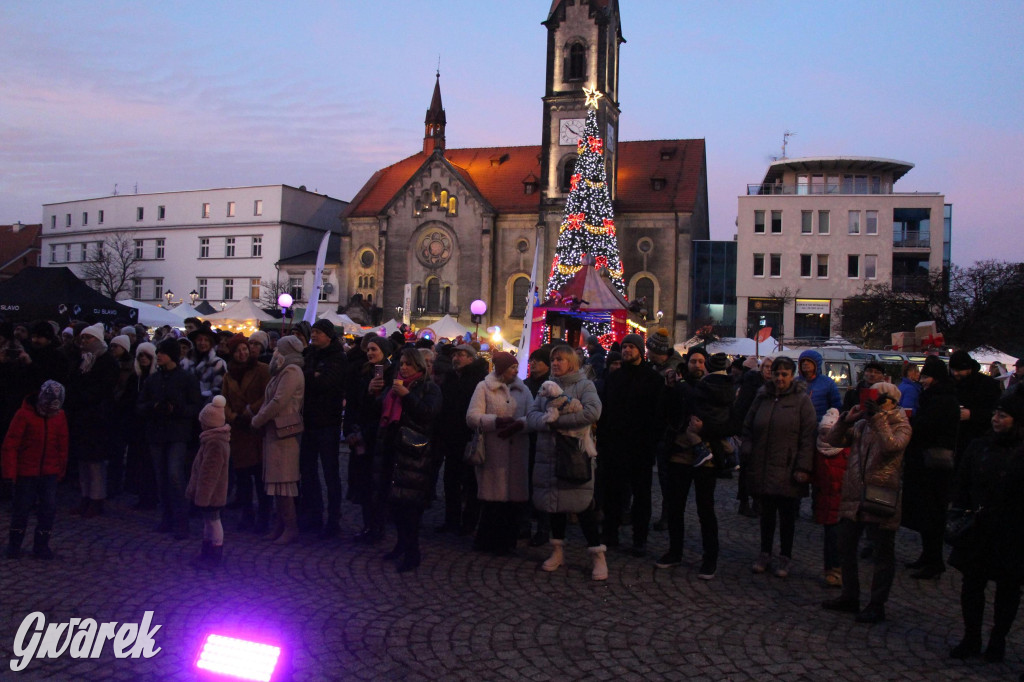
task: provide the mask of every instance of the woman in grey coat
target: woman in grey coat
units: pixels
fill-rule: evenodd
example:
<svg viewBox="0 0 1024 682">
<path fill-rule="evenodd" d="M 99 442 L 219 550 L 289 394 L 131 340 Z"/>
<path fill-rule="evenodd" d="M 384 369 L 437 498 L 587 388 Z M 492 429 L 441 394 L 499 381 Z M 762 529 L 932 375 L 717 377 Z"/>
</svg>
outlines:
<svg viewBox="0 0 1024 682">
<path fill-rule="evenodd" d="M 543 390 L 538 394 L 527 416 L 527 429 L 537 432 L 536 458 L 533 476 L 533 502 L 538 511 L 550 513 L 552 554 L 540 567 L 546 571 L 556 571 L 564 562 L 563 548 L 569 513 L 576 513 L 593 559 L 592 579 L 606 581 L 608 574 L 605 552 L 607 548 L 601 543 L 594 504 L 594 475 L 585 483 L 572 483 L 556 478 L 555 453 L 555 432 L 577 431 L 595 424 L 600 417 L 602 406 L 593 382 L 587 379 L 580 370 L 579 358 L 570 346 L 564 344 L 553 347 L 550 354 L 551 380 L 561 388 L 567 400 L 555 419 L 548 411 L 549 403 L 559 399 L 546 396 Z"/>
<path fill-rule="evenodd" d="M 764 573 L 772 562 L 772 553 L 777 517 L 779 526 L 780 554 L 773 571 L 777 577 L 784 578 L 789 574 L 796 520 L 801 498 L 806 497 L 814 460 L 817 422 L 816 414 L 803 382 L 795 382 L 796 365 L 790 357 L 778 356 L 772 362 L 772 380 L 760 388 L 744 420 L 742 460 L 750 462 L 749 479 L 750 492 L 761 501 L 760 529 L 761 533 L 760 554 L 752 566 L 753 573 Z"/>
</svg>

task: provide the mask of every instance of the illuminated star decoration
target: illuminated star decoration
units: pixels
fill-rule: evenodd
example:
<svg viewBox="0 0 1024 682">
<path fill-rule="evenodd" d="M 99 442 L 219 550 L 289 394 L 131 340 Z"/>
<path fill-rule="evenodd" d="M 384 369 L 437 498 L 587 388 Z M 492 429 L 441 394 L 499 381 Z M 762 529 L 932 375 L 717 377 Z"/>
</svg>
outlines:
<svg viewBox="0 0 1024 682">
<path fill-rule="evenodd" d="M 597 87 L 591 88 L 584 87 L 583 91 L 585 95 L 585 105 L 596 109 L 598 106 L 598 100 L 604 95 L 595 88 Z"/>
</svg>

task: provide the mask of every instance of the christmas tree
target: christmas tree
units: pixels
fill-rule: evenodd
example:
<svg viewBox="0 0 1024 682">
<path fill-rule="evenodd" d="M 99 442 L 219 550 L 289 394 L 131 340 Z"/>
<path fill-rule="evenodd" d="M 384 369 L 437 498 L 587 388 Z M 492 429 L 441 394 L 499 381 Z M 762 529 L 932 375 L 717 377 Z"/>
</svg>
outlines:
<svg viewBox="0 0 1024 682">
<path fill-rule="evenodd" d="M 584 88 L 589 109 L 586 119 L 584 137 L 578 141 L 578 156 L 560 229 L 547 290 L 548 296 L 560 289 L 583 267 L 583 255 L 589 256 L 589 263 L 598 269 L 606 268 L 613 284 L 619 293 L 625 295 L 625 287 L 613 216 L 613 210 L 608 188 L 604 154 L 604 140 L 599 135 L 596 112 L 598 99 L 602 96 L 596 89 Z"/>
</svg>

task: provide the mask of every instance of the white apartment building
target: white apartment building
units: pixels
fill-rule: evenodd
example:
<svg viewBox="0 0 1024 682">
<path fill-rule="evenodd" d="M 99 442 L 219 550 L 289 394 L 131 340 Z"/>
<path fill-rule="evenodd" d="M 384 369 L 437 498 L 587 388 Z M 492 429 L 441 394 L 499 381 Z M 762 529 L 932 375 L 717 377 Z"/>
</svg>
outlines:
<svg viewBox="0 0 1024 682">
<path fill-rule="evenodd" d="M 142 271 L 132 290 L 122 296 L 165 306 L 167 292 L 173 293 L 171 303 L 190 302 L 190 291 L 217 307 L 222 301 L 228 305 L 246 296 L 259 300 L 262 282 L 278 282 L 288 285 L 300 306 L 306 302 L 305 295 L 313 290 L 313 266 L 277 267 L 279 261 L 317 248 L 325 231 L 340 233 L 342 226 L 340 215 L 347 202 L 285 184 L 127 195 L 43 204 L 41 263 L 45 266 L 67 266 L 81 277 L 83 264 L 95 255 L 96 249 L 109 235 L 122 234 L 131 237 Z M 343 293 L 341 267 L 336 260 L 324 269 L 324 280 L 332 284 L 320 307 L 334 309 Z"/>
<path fill-rule="evenodd" d="M 950 266 L 951 209 L 940 192 L 898 192 L 893 185 L 914 167 L 911 163 L 879 158 L 857 157 L 818 157 L 778 160 L 770 165 L 761 183 L 748 186 L 746 195 L 738 197 L 736 336 L 749 337 L 761 326 L 771 326 L 775 337 L 828 337 L 842 327 L 835 311 L 872 281 L 890 283 L 894 290 L 915 293 L 927 286 L 928 272 Z"/>
</svg>

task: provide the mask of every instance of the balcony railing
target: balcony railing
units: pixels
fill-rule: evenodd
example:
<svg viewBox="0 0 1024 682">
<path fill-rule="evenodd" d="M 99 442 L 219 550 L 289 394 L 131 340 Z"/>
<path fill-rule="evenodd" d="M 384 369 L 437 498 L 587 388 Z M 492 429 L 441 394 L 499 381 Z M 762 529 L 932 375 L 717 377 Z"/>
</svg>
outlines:
<svg viewBox="0 0 1024 682">
<path fill-rule="evenodd" d="M 913 248 L 930 249 L 930 233 L 910 232 L 909 233 L 901 234 L 894 233 L 893 240 L 893 248 Z"/>
<path fill-rule="evenodd" d="M 841 183 L 828 183 L 820 185 L 787 184 L 779 183 L 747 184 L 747 195 L 840 195 L 893 194 L 891 183 L 883 183 L 876 187 L 869 185 L 865 186 L 854 183 L 839 182 Z"/>
<path fill-rule="evenodd" d="M 929 277 L 925 275 L 893 275 L 892 280 L 892 289 L 896 293 L 926 294 L 929 290 Z"/>
</svg>

